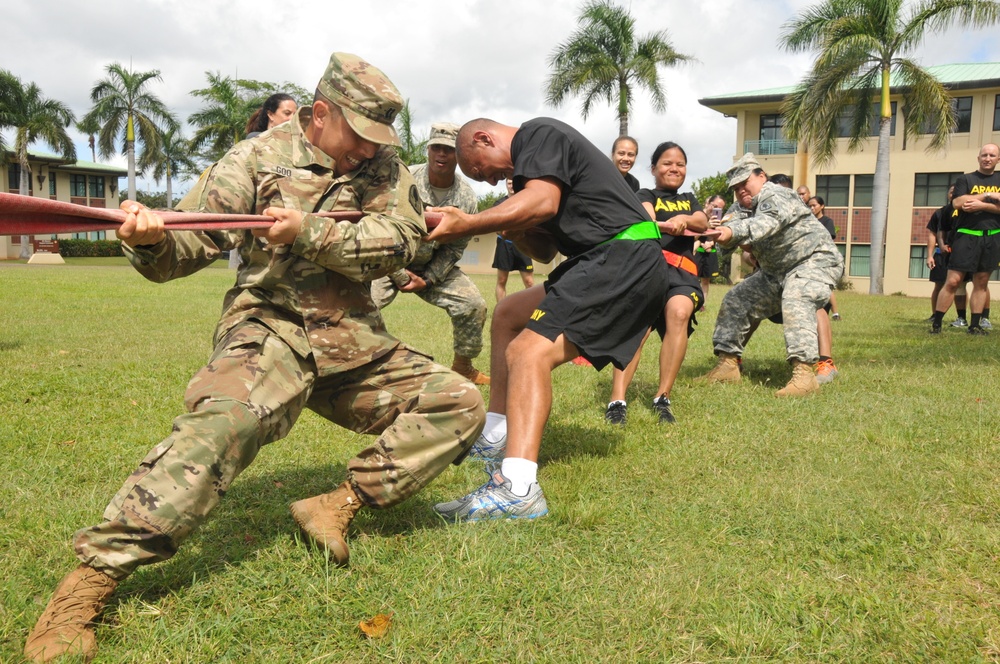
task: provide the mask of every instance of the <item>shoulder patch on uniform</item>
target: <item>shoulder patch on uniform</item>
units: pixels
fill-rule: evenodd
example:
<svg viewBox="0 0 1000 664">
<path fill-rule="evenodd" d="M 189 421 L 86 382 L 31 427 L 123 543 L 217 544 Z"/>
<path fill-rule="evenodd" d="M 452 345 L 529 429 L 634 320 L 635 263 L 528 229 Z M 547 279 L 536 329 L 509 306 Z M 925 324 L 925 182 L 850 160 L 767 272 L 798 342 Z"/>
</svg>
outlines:
<svg viewBox="0 0 1000 664">
<path fill-rule="evenodd" d="M 765 212 L 770 210 L 775 209 L 775 205 L 769 200 L 764 200 L 766 201 L 761 202 L 759 206 L 759 210 Z"/>
<path fill-rule="evenodd" d="M 411 184 L 409 192 L 409 202 L 412 208 L 418 212 L 423 210 L 424 206 L 420 198 L 419 193 L 415 184 Z"/>
</svg>

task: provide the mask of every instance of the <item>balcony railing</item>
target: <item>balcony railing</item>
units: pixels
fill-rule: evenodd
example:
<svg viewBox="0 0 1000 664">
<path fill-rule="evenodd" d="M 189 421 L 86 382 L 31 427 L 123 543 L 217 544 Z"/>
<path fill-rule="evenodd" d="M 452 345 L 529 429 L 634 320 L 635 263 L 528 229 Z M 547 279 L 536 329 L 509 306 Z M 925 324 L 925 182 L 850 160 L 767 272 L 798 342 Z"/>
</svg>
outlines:
<svg viewBox="0 0 1000 664">
<path fill-rule="evenodd" d="M 779 139 L 777 140 L 767 140 L 745 141 L 744 146 L 744 152 L 751 152 L 757 155 L 775 155 L 796 154 L 797 142 L 793 140 Z"/>
</svg>

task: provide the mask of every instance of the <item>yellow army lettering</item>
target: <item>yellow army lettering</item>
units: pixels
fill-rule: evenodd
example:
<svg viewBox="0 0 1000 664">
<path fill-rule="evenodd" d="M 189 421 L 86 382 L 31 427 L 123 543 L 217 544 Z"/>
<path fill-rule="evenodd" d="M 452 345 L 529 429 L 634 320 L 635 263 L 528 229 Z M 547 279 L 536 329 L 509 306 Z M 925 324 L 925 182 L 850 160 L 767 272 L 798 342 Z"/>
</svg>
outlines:
<svg viewBox="0 0 1000 664">
<path fill-rule="evenodd" d="M 1000 192 L 1000 186 L 996 185 L 992 185 L 986 186 L 982 185 L 978 185 L 971 188 L 970 194 L 993 193 Z"/>
<path fill-rule="evenodd" d="M 686 200 L 674 202 L 670 201 L 664 201 L 658 198 L 654 211 L 659 211 L 661 210 L 669 212 L 686 211 L 691 211 L 691 205 L 690 201 Z"/>
<path fill-rule="evenodd" d="M 537 309 L 533 311 L 530 317 L 531 319 L 536 321 L 541 319 L 545 314 L 545 312 L 541 310 Z"/>
</svg>

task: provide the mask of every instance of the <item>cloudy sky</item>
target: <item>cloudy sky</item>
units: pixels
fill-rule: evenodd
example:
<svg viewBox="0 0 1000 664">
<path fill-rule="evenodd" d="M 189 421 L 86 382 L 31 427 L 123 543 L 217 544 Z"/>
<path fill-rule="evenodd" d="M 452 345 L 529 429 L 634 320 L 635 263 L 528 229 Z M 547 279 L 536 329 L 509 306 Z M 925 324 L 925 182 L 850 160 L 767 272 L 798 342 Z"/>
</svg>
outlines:
<svg viewBox="0 0 1000 664">
<path fill-rule="evenodd" d="M 432 121 L 460 122 L 484 115 L 512 125 L 543 114 L 567 121 L 602 148 L 609 148 L 619 128 L 612 109 L 602 107 L 582 121 L 577 99 L 556 108 L 546 107 L 542 91 L 552 50 L 573 31 L 582 0 L 506 0 L 437 0 L 430 2 L 395 0 L 330 1 L 310 4 L 251 0 L 102 0 L 96 3 L 69 3 L 62 0 L 18 0 L 4 5 L 4 54 L 0 66 L 39 85 L 45 95 L 64 101 L 81 117 L 90 107 L 89 90 L 114 60 L 139 70 L 160 69 L 163 79 L 151 87 L 182 120 L 200 107 L 189 91 L 205 86 L 205 71 L 267 81 L 290 81 L 312 91 L 332 51 L 356 52 L 384 70 L 410 102 L 418 133 L 425 135 Z M 795 84 L 809 68 L 809 54 L 788 55 L 777 46 L 782 24 L 815 0 L 633 0 L 625 3 L 636 18 L 639 35 L 666 29 L 675 48 L 697 61 L 661 72 L 669 104 L 665 113 L 653 112 L 644 93 L 639 93 L 629 132 L 640 140 L 640 158 L 633 172 L 645 186 L 653 184 L 647 168 L 650 150 L 660 141 L 673 140 L 684 146 L 689 156 L 688 183 L 727 168 L 738 149 L 735 142 L 736 122 L 696 103 L 698 99 L 718 94 Z M 916 57 L 925 65 L 1000 61 L 1000 44 L 995 31 L 964 34 L 953 31 L 927 40 Z M 74 131 L 80 159 L 90 159 L 85 137 Z M 188 184 L 180 183 L 174 190 L 186 191 Z M 154 183 L 139 185 L 161 191 Z"/>
</svg>

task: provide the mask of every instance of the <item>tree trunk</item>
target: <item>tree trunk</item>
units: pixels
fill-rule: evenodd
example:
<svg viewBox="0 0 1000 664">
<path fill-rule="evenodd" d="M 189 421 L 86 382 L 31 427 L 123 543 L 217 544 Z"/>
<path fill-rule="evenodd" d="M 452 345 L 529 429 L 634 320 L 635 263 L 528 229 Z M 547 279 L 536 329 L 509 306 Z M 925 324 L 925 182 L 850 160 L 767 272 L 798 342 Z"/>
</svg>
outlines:
<svg viewBox="0 0 1000 664">
<path fill-rule="evenodd" d="M 870 229 L 871 233 L 870 258 L 870 294 L 884 294 L 884 263 L 883 259 L 886 233 L 890 176 L 890 139 L 891 117 L 880 117 L 879 137 L 873 185 Z"/>
<path fill-rule="evenodd" d="M 31 175 L 29 166 L 26 155 L 19 155 L 18 160 L 20 168 L 19 194 L 25 196 L 30 195 L 30 181 Z M 30 240 L 30 236 L 21 235 L 21 244 L 19 258 L 24 259 L 30 258 L 32 251 Z"/>
<path fill-rule="evenodd" d="M 128 174 L 128 200 L 136 201 L 136 177 L 135 154 L 134 147 L 135 139 L 133 119 L 130 113 L 127 120 L 126 137 L 127 164 Z"/>
<path fill-rule="evenodd" d="M 173 209 L 172 198 L 172 194 L 171 175 L 169 162 L 166 168 L 166 203 L 165 205 L 166 209 Z"/>
<path fill-rule="evenodd" d="M 619 136 L 624 136 L 628 135 L 629 110 L 628 105 L 628 89 L 627 84 L 624 80 L 620 80 L 619 91 L 619 101 L 618 114 L 620 126 L 619 131 Z"/>
</svg>

